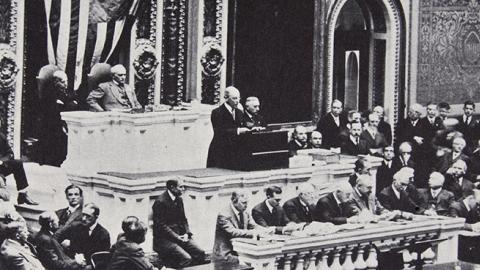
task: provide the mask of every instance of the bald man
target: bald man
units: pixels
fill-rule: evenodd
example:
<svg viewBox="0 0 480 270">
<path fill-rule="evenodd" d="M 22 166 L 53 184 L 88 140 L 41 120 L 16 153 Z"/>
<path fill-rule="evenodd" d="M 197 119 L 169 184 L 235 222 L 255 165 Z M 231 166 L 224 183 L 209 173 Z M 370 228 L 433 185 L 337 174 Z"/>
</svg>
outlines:
<svg viewBox="0 0 480 270">
<path fill-rule="evenodd" d="M 451 192 L 444 189 L 443 186 L 445 181 L 445 177 L 441 173 L 437 172 L 432 172 L 429 177 L 428 182 L 429 188 L 423 189 L 418 190 L 422 200 L 421 208 L 427 209 L 424 214 L 431 215 L 442 215 L 446 216 L 450 207 L 454 200 L 454 194 Z"/>
<path fill-rule="evenodd" d="M 343 106 L 342 102 L 338 100 L 333 100 L 331 107 L 331 111 L 325 115 L 321 118 L 317 125 L 317 129 L 323 136 L 323 143 L 325 148 L 337 148 L 341 146 L 340 134 L 341 130 L 345 128 L 347 120 L 342 116 Z"/>
<path fill-rule="evenodd" d="M 467 169 L 468 168 L 466 162 L 462 160 L 456 160 L 452 165 L 447 171 L 445 179 L 445 183 L 444 187 L 455 195 L 455 201 L 463 198 L 473 193 L 472 192 L 475 188 L 475 186 L 470 180 L 465 177 Z"/>
<path fill-rule="evenodd" d="M 243 112 L 238 108 L 240 100 L 240 93 L 238 89 L 232 86 L 228 86 L 225 90 L 224 94 L 225 102 L 217 108 L 212 111 L 211 117 L 211 121 L 214 133 L 208 152 L 207 167 L 215 167 L 231 169 L 235 169 L 239 167 L 237 159 L 238 152 L 237 135 L 250 131 L 247 127 L 242 127 L 244 116 Z"/>
<path fill-rule="evenodd" d="M 124 66 L 119 64 L 112 67 L 111 70 L 112 80 L 101 84 L 95 89 L 91 91 L 86 100 L 87 104 L 90 106 L 90 110 L 99 112 L 104 111 L 124 110 L 133 109 L 140 109 L 141 106 L 137 99 L 135 92 L 132 87 L 125 83 L 126 77 L 126 70 Z"/>
<path fill-rule="evenodd" d="M 243 126 L 249 128 L 253 130 L 260 130 L 267 126 L 267 124 L 263 117 L 260 113 L 260 102 L 258 98 L 253 96 L 247 98 L 245 102 L 244 117 Z"/>
</svg>

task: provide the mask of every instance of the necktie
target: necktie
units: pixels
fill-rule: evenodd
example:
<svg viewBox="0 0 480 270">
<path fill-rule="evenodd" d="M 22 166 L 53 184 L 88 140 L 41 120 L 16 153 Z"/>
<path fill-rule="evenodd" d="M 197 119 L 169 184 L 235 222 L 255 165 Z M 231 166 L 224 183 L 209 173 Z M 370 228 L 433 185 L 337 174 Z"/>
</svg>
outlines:
<svg viewBox="0 0 480 270">
<path fill-rule="evenodd" d="M 369 202 L 368 197 L 364 196 L 363 195 L 363 199 L 367 209 L 369 209 Z"/>
<path fill-rule="evenodd" d="M 232 109 L 232 117 L 235 122 L 235 109 Z"/>
<path fill-rule="evenodd" d="M 357 137 L 356 140 L 356 144 L 358 147 L 359 143 L 359 137 Z"/>
<path fill-rule="evenodd" d="M 304 207 L 304 211 L 306 215 L 309 215 L 309 210 L 308 206 L 302 206 Z"/>
<path fill-rule="evenodd" d="M 239 225 L 240 229 L 244 229 L 245 228 L 244 225 L 244 216 L 242 212 L 240 213 L 239 214 Z"/>
</svg>

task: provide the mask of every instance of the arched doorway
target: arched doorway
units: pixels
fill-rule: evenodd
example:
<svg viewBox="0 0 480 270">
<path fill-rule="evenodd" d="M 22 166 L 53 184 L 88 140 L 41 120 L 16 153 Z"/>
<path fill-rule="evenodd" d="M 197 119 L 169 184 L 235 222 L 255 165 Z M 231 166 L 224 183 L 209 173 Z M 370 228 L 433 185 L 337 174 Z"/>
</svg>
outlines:
<svg viewBox="0 0 480 270">
<path fill-rule="evenodd" d="M 352 109 L 364 110 L 377 105 L 385 106 L 388 121 L 393 124 L 397 119 L 403 104 L 404 73 L 403 69 L 405 24 L 401 7 L 395 0 L 338 0 L 333 5 L 327 17 L 327 87 L 325 95 L 325 105 L 328 111 L 333 99 L 340 99 Z M 358 73 L 358 77 L 352 78 L 352 72 Z M 358 71 L 351 65 L 357 65 Z M 354 59 L 352 53 L 356 51 Z"/>
</svg>

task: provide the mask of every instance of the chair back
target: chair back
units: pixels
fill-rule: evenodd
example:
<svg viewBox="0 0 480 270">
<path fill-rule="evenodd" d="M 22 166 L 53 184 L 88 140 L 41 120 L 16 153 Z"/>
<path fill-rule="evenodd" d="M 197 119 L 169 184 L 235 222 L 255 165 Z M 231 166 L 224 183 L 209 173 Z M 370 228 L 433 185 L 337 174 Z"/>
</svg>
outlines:
<svg viewBox="0 0 480 270">
<path fill-rule="evenodd" d="M 55 71 L 60 70 L 59 66 L 49 64 L 49 65 L 44 66 L 40 69 L 38 74 L 36 78 L 37 82 L 37 87 L 38 92 L 37 94 L 40 100 L 41 100 L 45 93 L 46 89 L 45 89 L 48 85 L 52 78 Z"/>
<path fill-rule="evenodd" d="M 99 252 L 93 253 L 91 256 L 91 262 L 94 269 L 99 270 L 106 270 L 108 266 L 111 259 L 112 255 L 109 251 L 101 251 Z"/>
<path fill-rule="evenodd" d="M 97 63 L 92 67 L 90 72 L 88 75 L 88 83 L 89 91 L 90 91 L 98 87 L 99 84 L 107 81 L 111 80 L 111 70 L 110 72 L 111 67 L 109 64 L 105 63 Z"/>
</svg>

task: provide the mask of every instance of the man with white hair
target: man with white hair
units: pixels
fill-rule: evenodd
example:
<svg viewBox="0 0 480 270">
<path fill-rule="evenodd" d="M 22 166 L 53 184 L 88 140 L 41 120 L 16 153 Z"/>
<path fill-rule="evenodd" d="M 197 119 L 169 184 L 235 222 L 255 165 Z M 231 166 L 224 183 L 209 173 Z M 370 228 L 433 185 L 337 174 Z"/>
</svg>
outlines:
<svg viewBox="0 0 480 270">
<path fill-rule="evenodd" d="M 314 207 L 316 195 L 315 192 L 315 186 L 312 184 L 307 182 L 299 185 L 297 191 L 298 196 L 291 199 L 287 201 L 283 204 L 283 208 L 289 220 L 296 223 L 300 223 L 304 222 L 309 223 L 313 221 L 313 214 L 315 209 Z"/>
<path fill-rule="evenodd" d="M 238 150 L 236 140 L 238 135 L 250 130 L 246 127 L 242 127 L 244 115 L 242 110 L 238 109 L 240 98 L 240 93 L 238 89 L 232 86 L 228 86 L 225 90 L 224 96 L 225 102 L 217 108 L 212 111 L 211 120 L 214 133 L 208 152 L 207 167 L 215 167 L 233 169 L 238 168 L 236 156 L 238 155 Z"/>
<path fill-rule="evenodd" d="M 465 176 L 467 169 L 467 165 L 465 161 L 461 160 L 456 160 L 452 165 L 447 171 L 445 179 L 445 183 L 444 187 L 455 195 L 455 200 L 458 200 L 472 194 L 472 192 L 475 188 L 475 185 L 468 179 Z"/>
<path fill-rule="evenodd" d="M 469 157 L 465 154 L 463 152 L 466 146 L 466 140 L 460 137 L 457 137 L 453 139 L 452 144 L 452 149 L 451 153 L 445 153 L 443 156 L 439 157 L 435 167 L 438 171 L 442 173 L 446 173 L 447 171 L 456 161 L 461 160 L 465 161 L 465 162 L 469 160 Z"/>
<path fill-rule="evenodd" d="M 389 211 L 384 208 L 378 200 L 373 192 L 374 181 L 372 177 L 369 175 L 364 174 L 359 176 L 353 189 L 352 196 L 351 204 L 354 209 L 357 209 L 353 212 L 358 212 L 367 211 L 374 215 L 379 215 L 383 214 Z"/>
<path fill-rule="evenodd" d="M 319 199 L 316 206 L 316 213 L 315 217 L 316 221 L 325 222 L 329 222 L 337 225 L 342 224 L 356 222 L 356 218 L 351 218 L 355 214 L 352 210 L 350 203 L 351 195 L 353 190 L 351 185 L 347 182 L 342 182 L 335 185 L 334 190 L 325 196 Z"/>
<path fill-rule="evenodd" d="M 426 209 L 425 214 L 428 215 L 448 215 L 448 211 L 450 206 L 454 200 L 454 194 L 449 191 L 444 189 L 443 186 L 445 181 L 445 177 L 441 173 L 437 172 L 431 172 L 428 182 L 429 188 L 421 189 L 418 190 L 422 200 L 421 208 Z"/>
<path fill-rule="evenodd" d="M 378 125 L 378 131 L 383 134 L 386 140 L 388 145 L 391 145 L 392 143 L 392 130 L 391 125 L 387 122 L 385 120 L 385 112 L 383 107 L 381 106 L 376 106 L 373 108 L 373 112 L 377 113 L 380 119 L 380 121 Z"/>
<path fill-rule="evenodd" d="M 126 79 L 126 70 L 124 66 L 119 64 L 112 67 L 111 70 L 112 80 L 107 82 L 101 83 L 96 89 L 92 90 L 86 99 L 87 104 L 89 105 L 91 110 L 99 112 L 105 111 L 136 109 L 140 109 L 141 106 L 137 99 L 135 92 L 132 87 L 125 83 Z"/>
<path fill-rule="evenodd" d="M 339 136 L 342 129 L 346 128 L 346 119 L 341 115 L 343 108 L 342 102 L 338 100 L 333 100 L 331 107 L 331 111 L 325 115 L 321 118 L 317 125 L 317 129 L 320 133 L 324 135 L 323 142 L 325 148 L 332 148 L 330 147 L 336 148 L 340 147 L 341 141 Z"/>
<path fill-rule="evenodd" d="M 378 128 L 380 121 L 379 115 L 373 112 L 368 115 L 368 124 L 364 131 L 361 133 L 360 138 L 364 139 L 367 142 L 370 154 L 378 156 L 382 156 L 383 147 L 387 146 L 388 144 L 386 140 L 384 135 L 380 132 L 379 132 Z"/>
<path fill-rule="evenodd" d="M 423 213 L 424 211 L 412 198 L 407 191 L 408 188 L 411 187 L 411 179 L 414 175 L 409 171 L 412 169 L 402 169 L 395 173 L 393 177 L 392 185 L 383 189 L 378 195 L 378 198 L 383 206 L 387 209 L 391 211 L 398 210 L 402 212 L 413 213 Z"/>
<path fill-rule="evenodd" d="M 414 104 L 410 106 L 408 113 L 408 117 L 400 121 L 399 122 L 397 128 L 397 141 L 401 143 L 406 141 L 411 143 L 415 152 L 418 150 L 416 149 L 424 143 L 423 126 L 420 120 L 422 114 L 424 110 L 423 106 L 419 104 Z"/>
<path fill-rule="evenodd" d="M 260 102 L 258 98 L 253 96 L 246 98 L 245 104 L 244 115 L 244 119 L 243 126 L 253 130 L 262 130 L 265 126 L 266 128 L 267 124 L 264 119 L 262 115 L 260 113 Z"/>
</svg>

